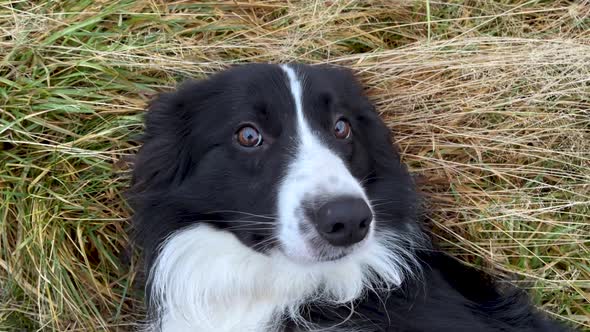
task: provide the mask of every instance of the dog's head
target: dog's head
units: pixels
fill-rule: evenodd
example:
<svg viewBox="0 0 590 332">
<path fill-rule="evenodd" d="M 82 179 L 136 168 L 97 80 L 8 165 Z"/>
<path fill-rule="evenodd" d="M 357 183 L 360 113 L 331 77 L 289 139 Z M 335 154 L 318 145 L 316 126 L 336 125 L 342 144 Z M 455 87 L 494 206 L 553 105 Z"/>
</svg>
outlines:
<svg viewBox="0 0 590 332">
<path fill-rule="evenodd" d="M 174 92 L 161 95 L 151 104 L 147 113 L 145 142 L 137 158 L 134 172 L 135 218 L 139 244 L 144 247 L 149 261 L 160 243 L 176 231 L 202 223 L 234 234 L 244 245 L 264 254 L 279 252 L 293 261 L 304 264 L 320 264 L 325 261 L 335 261 L 362 250 L 383 231 L 404 239 L 416 232 L 414 216 L 416 198 L 411 180 L 390 140 L 390 133 L 349 70 L 326 66 L 252 64 L 235 67 L 204 80 L 187 82 Z"/>
</svg>

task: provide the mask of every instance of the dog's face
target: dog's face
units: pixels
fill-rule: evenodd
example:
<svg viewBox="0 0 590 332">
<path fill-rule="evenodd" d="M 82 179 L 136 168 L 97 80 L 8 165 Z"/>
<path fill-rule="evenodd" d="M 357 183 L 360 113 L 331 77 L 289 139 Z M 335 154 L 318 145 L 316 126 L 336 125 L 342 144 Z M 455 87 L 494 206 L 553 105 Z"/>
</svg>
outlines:
<svg viewBox="0 0 590 332">
<path fill-rule="evenodd" d="M 285 65 L 281 66 L 259 64 L 236 67 L 201 81 L 187 82 L 175 92 L 162 95 L 152 103 L 147 114 L 145 144 L 138 156 L 134 174 L 135 190 L 142 203 L 136 206 L 136 217 L 143 223 L 139 241 L 148 252 L 155 252 L 157 244 L 177 230 L 203 223 L 231 232 L 245 245 L 262 253 L 278 251 L 296 262 L 334 261 L 360 250 L 380 232 L 386 229 L 403 237 L 414 229 L 415 194 L 409 177 L 390 141 L 389 132 L 349 71 L 325 66 Z"/>
</svg>

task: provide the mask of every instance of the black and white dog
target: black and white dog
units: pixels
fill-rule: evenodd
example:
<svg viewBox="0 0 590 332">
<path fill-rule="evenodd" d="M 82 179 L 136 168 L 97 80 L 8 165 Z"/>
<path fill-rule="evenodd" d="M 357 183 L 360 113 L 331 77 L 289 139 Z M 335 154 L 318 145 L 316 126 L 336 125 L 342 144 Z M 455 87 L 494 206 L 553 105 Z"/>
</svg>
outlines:
<svg viewBox="0 0 590 332">
<path fill-rule="evenodd" d="M 418 331 L 566 331 L 564 327 L 538 313 L 519 290 L 499 288 L 487 277 L 436 251 L 416 221 L 417 197 L 410 177 L 390 139 L 390 133 L 349 70 L 325 66 L 251 64 L 239 66 L 203 80 L 186 82 L 175 92 L 160 95 L 148 108 L 144 144 L 136 158 L 131 196 L 137 244 L 142 248 L 148 277 L 146 288 L 151 330 L 169 332 L 196 331 L 329 331 L 333 332 Z"/>
</svg>

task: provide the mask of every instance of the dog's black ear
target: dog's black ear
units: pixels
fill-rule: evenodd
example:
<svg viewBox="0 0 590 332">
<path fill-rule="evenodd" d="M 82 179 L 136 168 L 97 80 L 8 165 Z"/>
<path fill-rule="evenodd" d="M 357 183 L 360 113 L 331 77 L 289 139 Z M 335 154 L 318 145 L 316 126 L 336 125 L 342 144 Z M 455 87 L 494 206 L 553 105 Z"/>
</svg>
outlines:
<svg viewBox="0 0 590 332">
<path fill-rule="evenodd" d="M 165 190 L 168 186 L 177 184 L 186 177 L 194 158 L 191 153 L 190 144 L 190 138 L 197 111 L 194 105 L 198 105 L 201 99 L 205 99 L 207 95 L 207 81 L 189 81 L 182 84 L 176 91 L 160 94 L 148 105 L 145 117 L 145 126 L 143 138 L 143 145 L 136 156 L 133 169 L 132 192 L 138 194 L 147 190 L 154 191 Z"/>
</svg>

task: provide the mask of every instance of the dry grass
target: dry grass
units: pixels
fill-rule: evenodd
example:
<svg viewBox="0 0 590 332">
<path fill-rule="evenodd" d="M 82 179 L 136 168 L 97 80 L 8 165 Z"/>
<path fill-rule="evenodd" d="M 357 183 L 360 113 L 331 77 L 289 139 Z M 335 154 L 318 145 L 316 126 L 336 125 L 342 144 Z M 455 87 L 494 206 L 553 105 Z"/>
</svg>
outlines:
<svg viewBox="0 0 590 332">
<path fill-rule="evenodd" d="M 429 206 L 427 217 L 435 227 L 434 236 L 449 250 L 466 261 L 512 278 L 520 275 L 537 303 L 548 312 L 584 329 L 590 328 L 590 1 L 392 1 L 228 1 L 224 2 L 166 1 L 0 1 L 0 307 L 0 330 L 130 330 L 141 313 L 141 291 L 128 261 L 126 231 L 129 213 L 120 193 L 128 185 L 125 158 L 135 152 L 134 136 L 141 131 L 142 110 L 150 95 L 188 77 L 199 77 L 238 62 L 271 61 L 329 62 L 352 67 L 359 73 L 392 129 L 412 172 L 419 178 Z"/>
</svg>

